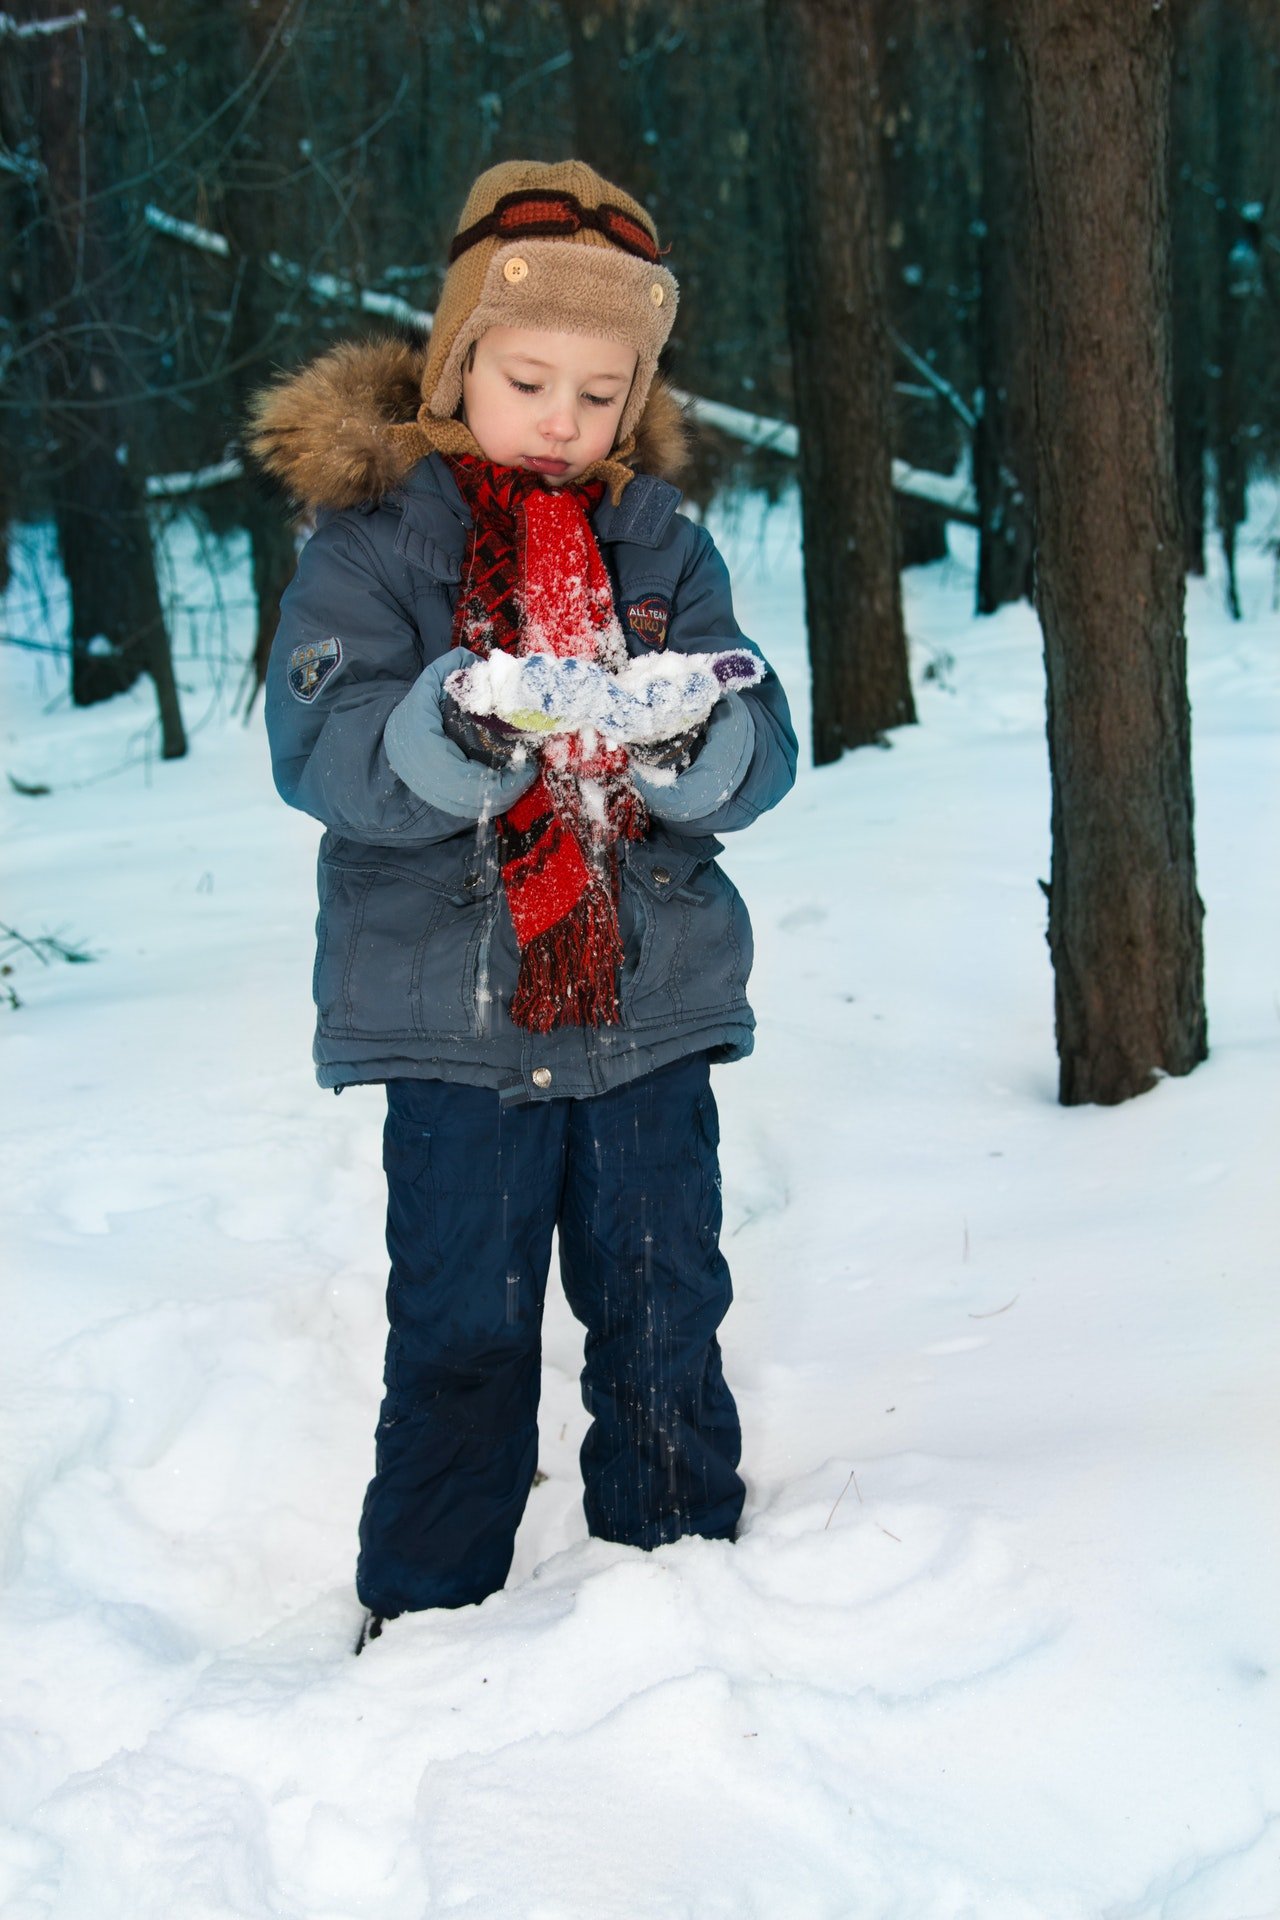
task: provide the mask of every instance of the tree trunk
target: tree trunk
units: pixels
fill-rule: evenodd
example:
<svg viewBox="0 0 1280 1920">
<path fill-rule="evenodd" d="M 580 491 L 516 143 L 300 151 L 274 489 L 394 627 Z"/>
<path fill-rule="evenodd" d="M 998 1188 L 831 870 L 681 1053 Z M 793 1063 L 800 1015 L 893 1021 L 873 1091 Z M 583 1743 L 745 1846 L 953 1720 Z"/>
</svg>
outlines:
<svg viewBox="0 0 1280 1920">
<path fill-rule="evenodd" d="M 877 142 L 875 71 L 870 0 L 769 0 L 766 14 L 787 219 L 788 303 L 797 416 L 808 632 L 813 684 L 813 745 L 816 764 L 832 763 L 845 749 L 880 741 L 885 729 L 915 721 L 902 614 L 892 483 L 892 366 L 885 320 L 884 252 Z"/>
<path fill-rule="evenodd" d="M 886 292 L 889 312 L 899 336 L 926 359 L 942 315 L 934 264 L 945 263 L 945 247 L 938 245 L 944 223 L 939 184 L 933 173 L 921 38 L 938 29 L 926 0 L 872 0 L 878 62 L 879 143 L 886 240 Z M 957 462 L 956 416 L 933 394 L 925 398 L 895 391 L 894 451 L 911 466 L 951 474 Z M 945 517 L 900 494 L 895 501 L 900 566 L 926 565 L 947 556 Z"/>
<path fill-rule="evenodd" d="M 1175 14 L 1175 74 L 1173 86 L 1170 184 L 1173 230 L 1173 352 L 1175 459 L 1184 566 L 1187 573 L 1202 576 L 1205 571 L 1205 470 L 1208 441 L 1208 387 L 1205 279 L 1213 248 L 1209 233 L 1209 202 L 1203 188 L 1203 175 L 1209 170 L 1203 135 L 1212 118 L 1204 81 L 1208 51 L 1205 32 L 1205 7 L 1196 0 L 1187 0 Z"/>
<path fill-rule="evenodd" d="M 8 462 L 0 462 L 0 593 L 6 592 L 11 580 L 11 569 L 9 545 L 14 493 Z"/>
<path fill-rule="evenodd" d="M 54 511 L 71 600 L 72 698 L 76 704 L 88 704 L 128 688 L 144 670 L 156 686 L 164 759 L 182 757 L 187 748 L 157 579 L 142 479 L 131 463 L 124 372 L 120 360 L 117 280 L 126 228 L 119 200 L 105 187 L 119 172 L 117 103 L 108 38 L 118 26 L 102 16 L 84 27 L 82 45 L 68 33 L 51 33 L 37 119 L 49 208 L 41 276 L 62 338 L 51 337 L 47 401 L 60 464 L 53 480 Z"/>
<path fill-rule="evenodd" d="M 1009 0 L 984 0 L 981 20 L 982 130 L 982 174 L 979 267 L 978 356 L 982 401 L 974 444 L 974 474 L 980 525 L 976 606 L 980 614 L 992 614 L 1002 605 L 1033 596 L 1034 500 L 1034 411 L 1031 296 L 1027 266 L 1029 228 L 1026 124 L 1016 64 L 1008 34 Z"/>
<path fill-rule="evenodd" d="M 1236 579 L 1236 535 L 1246 516 L 1246 470 L 1243 441 L 1244 410 L 1241 374 L 1241 342 L 1244 293 L 1235 275 L 1235 250 L 1243 235 L 1240 208 L 1243 181 L 1241 120 L 1244 103 L 1244 30 L 1232 0 L 1219 0 L 1216 22 L 1216 219 L 1215 252 L 1217 272 L 1218 320 L 1216 351 L 1215 463 L 1217 486 L 1217 517 L 1227 574 L 1227 603 L 1233 618 L 1241 618 Z"/>
<path fill-rule="evenodd" d="M 143 489 L 128 464 L 122 416 L 112 412 L 71 417 L 72 450 L 60 472 L 54 508 L 61 558 L 71 601 L 72 698 L 76 705 L 89 705 L 130 687 L 143 671 L 153 674 L 161 713 L 164 757 L 181 757 L 168 749 L 183 739 Z"/>
<path fill-rule="evenodd" d="M 229 380 L 237 427 L 245 420 L 250 399 L 281 352 L 278 287 L 263 265 L 273 250 L 286 251 L 287 241 L 279 197 L 246 184 L 242 171 L 235 171 L 219 197 L 219 225 L 228 242 L 232 271 L 231 320 L 228 332 L 228 359 L 234 371 Z M 297 559 L 292 518 L 277 488 L 265 481 L 255 464 L 248 462 L 238 489 L 238 519 L 250 537 L 252 583 L 257 613 L 253 655 L 253 683 L 247 704 L 250 709 L 265 680 L 272 642 L 279 623 L 280 598 L 293 576 Z M 280 25 L 285 0 L 264 0 L 241 20 L 237 36 L 229 36 L 219 48 L 226 71 L 223 83 L 229 92 L 236 72 L 251 71 L 263 57 Z M 257 157 L 260 168 L 277 167 L 283 176 L 299 138 L 285 102 L 276 99 L 259 133 Z"/>
<path fill-rule="evenodd" d="M 564 24 L 573 56 L 569 76 L 576 132 L 576 150 L 582 159 L 637 198 L 658 217 L 661 210 L 655 199 L 654 142 L 645 138 L 649 130 L 645 90 L 632 70 L 639 43 L 652 28 L 646 0 L 563 0 Z"/>
<path fill-rule="evenodd" d="M 1206 1056 L 1200 901 L 1196 892 L 1181 556 L 1174 477 L 1169 327 L 1168 144 L 1172 39 L 1168 10 L 1134 0 L 1025 0 L 1013 15 L 1029 116 L 1036 316 L 1038 595 L 1047 667 L 1053 846 L 1049 917 L 1062 1102 L 1112 1104 L 1148 1089 L 1161 1074 L 1185 1074 Z"/>
</svg>

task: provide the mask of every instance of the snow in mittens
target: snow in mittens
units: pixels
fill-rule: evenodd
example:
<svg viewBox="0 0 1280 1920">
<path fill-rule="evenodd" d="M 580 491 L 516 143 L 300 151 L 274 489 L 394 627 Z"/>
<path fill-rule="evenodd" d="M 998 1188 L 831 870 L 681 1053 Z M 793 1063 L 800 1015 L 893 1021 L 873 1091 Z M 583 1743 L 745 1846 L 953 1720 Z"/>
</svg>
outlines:
<svg viewBox="0 0 1280 1920">
<path fill-rule="evenodd" d="M 736 1545 L 687 1540 L 649 1555 L 587 1539 L 579 1497 L 581 1335 L 553 1279 L 547 1311 L 540 1467 L 507 1589 L 477 1609 L 401 1618 L 355 1660 L 354 1538 L 380 1396 L 386 1274 L 378 1087 L 322 1095 L 310 1073 L 315 826 L 273 793 L 260 712 L 242 723 L 242 673 L 255 636 L 247 547 L 223 545 L 217 582 L 201 570 L 209 539 L 171 525 L 162 550 L 191 755 L 160 764 L 150 687 L 80 712 L 67 699 L 65 596 L 48 529 L 18 529 L 1 652 L 6 882 L 3 921 L 37 946 L 6 949 L 2 1044 L 4 1341 L 0 1343 L 0 1908 L 5 1920 L 1079 1920 L 1273 1920 L 1280 1911 L 1280 1635 L 1275 1154 L 1280 1096 L 1279 661 L 1272 596 L 1277 500 L 1258 491 L 1239 546 L 1242 620 L 1227 617 L 1219 575 L 1187 583 L 1197 836 L 1212 1056 L 1195 1073 L 1112 1110 L 1057 1105 L 1052 976 L 1044 937 L 1050 801 L 1039 630 L 1026 605 L 974 620 L 971 537 L 952 530 L 952 558 L 905 576 L 919 724 L 817 771 L 721 855 L 754 916 L 756 1054 L 716 1073 L 733 1303 L 722 1346 L 745 1426 L 746 1517 Z M 798 512 L 745 498 L 715 517 L 743 626 L 779 669 L 808 736 Z"/>
<path fill-rule="evenodd" d="M 632 658 L 616 673 L 583 658 L 536 651 L 516 656 L 499 651 L 450 675 L 444 685 L 461 707 L 479 715 L 492 715 L 530 732 L 597 732 L 611 742 L 631 744 L 665 740 L 704 723 L 723 694 L 757 684 L 763 673 L 762 661 L 744 647 L 702 654 L 660 653 Z"/>
</svg>

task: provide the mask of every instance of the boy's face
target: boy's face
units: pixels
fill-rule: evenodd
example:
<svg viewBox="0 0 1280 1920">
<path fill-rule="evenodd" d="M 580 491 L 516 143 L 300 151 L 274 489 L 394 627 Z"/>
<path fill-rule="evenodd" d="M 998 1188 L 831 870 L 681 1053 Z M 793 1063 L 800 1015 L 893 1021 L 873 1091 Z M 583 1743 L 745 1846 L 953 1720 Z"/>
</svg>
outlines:
<svg viewBox="0 0 1280 1920">
<path fill-rule="evenodd" d="M 497 464 L 534 471 L 552 488 L 571 482 L 612 449 L 637 363 L 637 351 L 622 342 L 597 336 L 495 326 L 482 335 L 462 376 L 463 418 L 487 459 Z"/>
</svg>

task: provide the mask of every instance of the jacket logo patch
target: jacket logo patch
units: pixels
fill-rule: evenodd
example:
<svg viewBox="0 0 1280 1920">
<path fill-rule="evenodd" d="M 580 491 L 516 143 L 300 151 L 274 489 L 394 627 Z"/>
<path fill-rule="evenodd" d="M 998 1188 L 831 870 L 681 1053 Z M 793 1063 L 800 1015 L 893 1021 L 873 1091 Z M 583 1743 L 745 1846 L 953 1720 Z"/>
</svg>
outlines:
<svg viewBox="0 0 1280 1920">
<path fill-rule="evenodd" d="M 322 641 L 298 645 L 289 656 L 287 671 L 288 682 L 293 695 L 305 704 L 312 701 L 323 684 L 340 665 L 342 658 L 341 644 L 337 637 L 330 637 Z"/>
<path fill-rule="evenodd" d="M 654 594 L 626 607 L 626 623 L 639 639 L 650 645 L 661 646 L 665 643 L 670 616 L 670 607 L 666 601 Z"/>
</svg>

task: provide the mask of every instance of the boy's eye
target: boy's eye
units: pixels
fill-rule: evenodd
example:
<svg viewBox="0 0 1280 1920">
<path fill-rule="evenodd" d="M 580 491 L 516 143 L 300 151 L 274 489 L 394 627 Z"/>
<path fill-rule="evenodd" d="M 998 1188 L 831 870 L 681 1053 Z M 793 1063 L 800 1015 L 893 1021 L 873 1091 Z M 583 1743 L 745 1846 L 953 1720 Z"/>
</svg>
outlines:
<svg viewBox="0 0 1280 1920">
<path fill-rule="evenodd" d="M 587 404 L 598 407 L 607 408 L 617 406 L 619 396 L 602 396 L 588 393 L 584 393 L 582 397 Z M 533 395 L 541 390 L 538 384 L 521 381 L 512 376 L 508 376 L 509 384 L 518 392 L 525 395 Z"/>
</svg>

